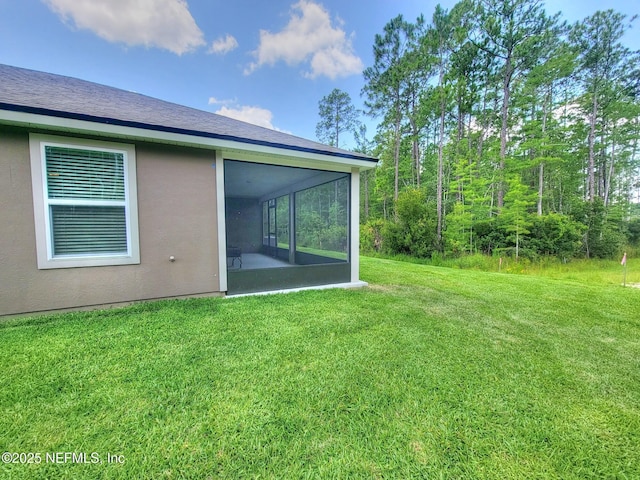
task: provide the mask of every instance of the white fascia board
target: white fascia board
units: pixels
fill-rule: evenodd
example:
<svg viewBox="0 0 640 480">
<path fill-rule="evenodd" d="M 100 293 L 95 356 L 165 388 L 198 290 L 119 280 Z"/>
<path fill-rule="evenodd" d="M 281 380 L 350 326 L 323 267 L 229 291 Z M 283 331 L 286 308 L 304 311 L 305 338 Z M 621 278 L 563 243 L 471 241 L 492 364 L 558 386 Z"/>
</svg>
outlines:
<svg viewBox="0 0 640 480">
<path fill-rule="evenodd" d="M 371 161 L 345 158 L 324 154 L 250 143 L 179 133 L 168 132 L 131 126 L 126 126 L 31 113 L 6 110 L 0 110 L 0 122 L 30 128 L 43 128 L 77 134 L 84 134 L 131 140 L 145 141 L 212 149 L 221 150 L 226 158 L 264 163 L 274 163 L 293 166 L 317 168 L 319 163 L 325 165 L 327 169 L 348 172 L 354 167 L 365 169 L 374 168 L 375 164 Z"/>
</svg>

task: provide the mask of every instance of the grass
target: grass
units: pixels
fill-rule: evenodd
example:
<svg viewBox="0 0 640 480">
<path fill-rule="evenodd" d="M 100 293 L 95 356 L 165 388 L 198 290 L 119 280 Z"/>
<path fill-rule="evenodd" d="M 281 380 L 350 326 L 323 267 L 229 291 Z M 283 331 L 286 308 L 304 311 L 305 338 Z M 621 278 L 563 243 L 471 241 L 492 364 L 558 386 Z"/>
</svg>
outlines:
<svg viewBox="0 0 640 480">
<path fill-rule="evenodd" d="M 562 261 L 554 257 L 545 257 L 533 262 L 523 258 L 516 262 L 513 258 L 505 257 L 500 265 L 500 258 L 479 254 L 444 259 L 436 256 L 432 259 L 420 259 L 402 255 L 386 257 L 382 256 L 380 258 L 394 259 L 400 261 L 425 265 L 491 272 L 532 275 L 578 282 L 593 285 L 622 285 L 625 279 L 623 267 L 619 259 L 615 260 L 597 259 L 573 259 L 566 261 Z M 640 258 L 630 258 L 627 264 L 626 285 L 640 285 Z"/>
<path fill-rule="evenodd" d="M 42 452 L 41 464 L 0 464 L 0 478 L 487 478 L 637 478 L 640 464 L 640 290 L 602 283 L 597 285 L 556 278 L 469 271 L 362 258 L 362 277 L 372 286 L 358 290 L 310 291 L 275 296 L 155 302 L 119 309 L 11 320 L 0 323 L 0 452 Z M 93 464 L 45 462 L 47 452 L 96 452 L 103 463 Z M 124 463 L 106 463 L 107 453 L 124 456 Z"/>
<path fill-rule="evenodd" d="M 342 260 L 348 260 L 348 255 L 346 252 L 342 252 L 311 247 L 297 246 L 296 251 L 304 253 L 307 253 L 323 257 L 327 257 Z"/>
</svg>

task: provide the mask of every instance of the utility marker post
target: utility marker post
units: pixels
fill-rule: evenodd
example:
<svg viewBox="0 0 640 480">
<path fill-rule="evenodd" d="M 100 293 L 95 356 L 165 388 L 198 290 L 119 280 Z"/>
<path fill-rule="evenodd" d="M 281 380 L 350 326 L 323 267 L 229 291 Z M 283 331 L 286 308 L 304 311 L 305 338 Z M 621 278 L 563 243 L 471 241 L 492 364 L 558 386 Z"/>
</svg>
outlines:
<svg viewBox="0 0 640 480">
<path fill-rule="evenodd" d="M 627 268 L 627 256 L 626 252 L 624 252 L 623 257 L 621 261 L 621 265 L 623 266 L 623 286 L 627 287 L 626 286 Z"/>
</svg>

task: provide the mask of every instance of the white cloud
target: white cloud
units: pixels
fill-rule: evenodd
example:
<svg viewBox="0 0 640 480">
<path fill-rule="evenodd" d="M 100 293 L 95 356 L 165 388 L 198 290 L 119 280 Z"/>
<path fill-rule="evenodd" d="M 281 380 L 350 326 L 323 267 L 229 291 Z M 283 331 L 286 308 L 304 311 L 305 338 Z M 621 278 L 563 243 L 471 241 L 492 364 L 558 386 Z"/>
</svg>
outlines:
<svg viewBox="0 0 640 480">
<path fill-rule="evenodd" d="M 291 134 L 290 131 L 279 129 L 272 124 L 273 114 L 270 110 L 259 107 L 251 106 L 242 106 L 238 108 L 231 108 L 224 106 L 214 113 L 238 120 L 242 121 L 281 132 Z M 212 103 L 210 98 L 209 104 Z"/>
<path fill-rule="evenodd" d="M 208 101 L 209 106 L 210 105 L 218 105 L 216 104 L 224 105 L 228 105 L 233 104 L 237 102 L 237 99 L 218 99 L 215 97 L 210 97 Z"/>
<path fill-rule="evenodd" d="M 204 36 L 190 13 L 185 0 L 43 0 L 63 21 L 68 22 L 71 18 L 77 28 L 90 30 L 102 38 L 110 42 L 161 48 L 180 55 L 205 44 Z"/>
<path fill-rule="evenodd" d="M 317 4 L 310 0 L 301 0 L 292 6 L 291 17 L 288 24 L 282 31 L 274 33 L 264 30 L 260 30 L 260 43 L 257 49 L 253 53 L 257 60 L 245 68 L 245 74 L 249 74 L 264 65 L 273 65 L 279 61 L 283 61 L 291 66 L 308 63 L 310 67 L 309 71 L 304 72 L 305 77 L 314 78 L 324 75 L 332 79 L 361 73 L 363 68 L 363 61 L 354 53 L 351 40 L 342 28 L 342 22 L 338 20 L 338 26 L 333 25 L 328 11 L 321 5 Z"/>
<path fill-rule="evenodd" d="M 239 108 L 229 108 L 224 106 L 214 113 L 221 115 L 256 125 L 267 128 L 277 130 L 272 123 L 273 114 L 270 110 L 251 106 L 242 106 Z"/>
<path fill-rule="evenodd" d="M 238 43 L 236 39 L 232 35 L 228 34 L 224 38 L 220 38 L 214 41 L 209 49 L 209 53 L 220 54 L 224 55 L 224 54 L 228 53 L 238 47 Z"/>
</svg>

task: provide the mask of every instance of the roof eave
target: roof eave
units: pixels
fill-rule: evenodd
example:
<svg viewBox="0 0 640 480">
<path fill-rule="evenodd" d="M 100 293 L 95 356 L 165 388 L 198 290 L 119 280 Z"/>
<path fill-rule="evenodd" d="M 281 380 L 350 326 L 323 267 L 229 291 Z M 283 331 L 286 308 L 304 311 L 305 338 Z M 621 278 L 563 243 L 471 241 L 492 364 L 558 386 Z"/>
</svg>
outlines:
<svg viewBox="0 0 640 480">
<path fill-rule="evenodd" d="M 237 151 L 269 155 L 301 158 L 367 169 L 375 167 L 378 159 L 345 151 L 341 152 L 328 152 L 317 149 L 275 143 L 207 132 L 100 117 L 83 114 L 56 111 L 19 105 L 0 103 L 0 123 L 37 128 L 43 128 L 61 131 L 139 140 L 230 151 Z"/>
</svg>

